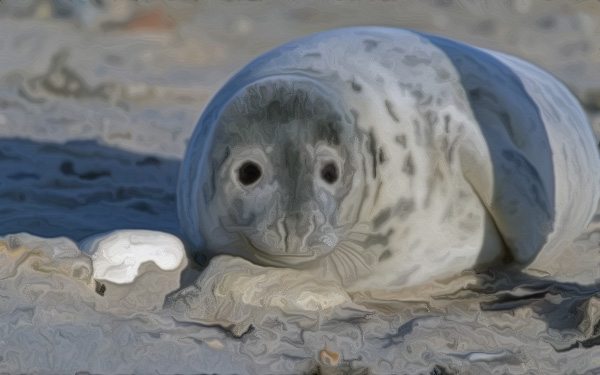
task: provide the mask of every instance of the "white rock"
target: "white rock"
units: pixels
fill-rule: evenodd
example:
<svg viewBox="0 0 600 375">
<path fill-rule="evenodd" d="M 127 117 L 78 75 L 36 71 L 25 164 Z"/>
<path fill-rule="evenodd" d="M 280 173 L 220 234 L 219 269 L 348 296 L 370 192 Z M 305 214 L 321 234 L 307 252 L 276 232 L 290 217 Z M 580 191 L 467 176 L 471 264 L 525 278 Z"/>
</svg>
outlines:
<svg viewBox="0 0 600 375">
<path fill-rule="evenodd" d="M 154 262 L 161 270 L 171 271 L 180 266 L 185 257 L 185 252 L 183 244 L 177 237 L 163 232 L 144 230 L 122 230 L 95 237 L 83 243 L 81 247 L 85 251 L 91 254 L 93 263 L 93 278 L 99 280 L 104 280 L 119 284 L 124 284 L 133 282 L 137 276 L 140 265 L 146 262 Z"/>
</svg>

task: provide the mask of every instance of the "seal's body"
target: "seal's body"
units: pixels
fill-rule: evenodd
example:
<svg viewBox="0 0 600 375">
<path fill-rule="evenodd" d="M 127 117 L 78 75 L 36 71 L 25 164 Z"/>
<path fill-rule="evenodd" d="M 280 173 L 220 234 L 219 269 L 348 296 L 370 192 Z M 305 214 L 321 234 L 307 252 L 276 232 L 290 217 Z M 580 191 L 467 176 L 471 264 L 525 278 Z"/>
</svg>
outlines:
<svg viewBox="0 0 600 375">
<path fill-rule="evenodd" d="M 523 264 L 530 263 L 541 252 L 552 255 L 572 241 L 588 224 L 598 202 L 600 164 L 592 133 L 577 101 L 559 81 L 532 65 L 514 57 L 407 30 L 372 27 L 342 29 L 317 34 L 284 45 L 254 60 L 234 77 L 214 97 L 205 110 L 189 144 L 179 181 L 178 208 L 183 230 L 193 248 L 213 254 L 236 254 L 262 265 L 309 268 L 341 282 L 348 290 L 400 288 L 447 276 L 509 256 Z"/>
</svg>

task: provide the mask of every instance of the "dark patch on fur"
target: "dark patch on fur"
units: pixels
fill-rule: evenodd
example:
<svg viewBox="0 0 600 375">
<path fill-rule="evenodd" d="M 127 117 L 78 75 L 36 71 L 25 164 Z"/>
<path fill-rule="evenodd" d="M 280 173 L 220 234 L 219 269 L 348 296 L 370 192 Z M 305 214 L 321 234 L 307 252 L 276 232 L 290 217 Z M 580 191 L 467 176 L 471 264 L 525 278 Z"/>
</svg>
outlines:
<svg viewBox="0 0 600 375">
<path fill-rule="evenodd" d="M 428 208 L 430 204 L 431 197 L 436 189 L 438 185 L 439 182 L 443 182 L 444 178 L 444 176 L 440 170 L 438 166 L 434 171 L 432 175 L 429 177 L 427 181 L 428 189 L 427 195 L 424 202 L 424 208 Z"/>
<path fill-rule="evenodd" d="M 379 151 L 379 164 L 382 164 L 387 160 L 384 153 L 382 148 L 380 148 Z"/>
<path fill-rule="evenodd" d="M 397 115 L 394 113 L 392 104 L 389 100 L 385 100 L 385 105 L 387 109 L 388 113 L 396 123 L 399 123 L 400 121 Z"/>
<path fill-rule="evenodd" d="M 375 233 L 373 234 L 369 234 L 364 241 L 363 244 L 368 244 L 372 246 L 379 245 L 384 246 L 388 246 L 390 238 L 394 233 L 394 229 L 389 229 L 387 233 L 383 234 L 379 234 Z"/>
<path fill-rule="evenodd" d="M 386 208 L 377 214 L 373 220 L 373 228 L 374 230 L 378 230 L 384 223 L 388 221 L 391 216 L 391 210 L 390 208 Z"/>
<path fill-rule="evenodd" d="M 276 119 L 279 119 L 284 117 L 285 116 L 287 117 L 285 113 L 285 109 L 283 108 L 282 103 L 278 100 L 274 100 L 268 104 L 266 111 L 266 115 L 267 121 L 276 121 Z"/>
<path fill-rule="evenodd" d="M 448 147 L 448 149 L 446 153 L 446 160 L 449 162 L 447 163 L 452 163 L 453 161 L 454 150 L 455 150 L 460 137 L 456 137 Z M 462 133 L 462 127 L 458 129 L 460 130 L 459 134 Z"/>
<path fill-rule="evenodd" d="M 321 58 L 322 56 L 320 52 L 312 52 L 304 55 L 303 58 Z"/>
<path fill-rule="evenodd" d="M 410 152 L 405 160 L 404 165 L 402 171 L 410 176 L 413 176 L 415 172 L 415 169 L 414 164 L 412 158 L 412 154 L 411 156 Z"/>
<path fill-rule="evenodd" d="M 421 123 L 419 119 L 414 118 L 413 117 L 412 122 L 416 137 L 416 140 L 418 144 L 422 144 L 424 140 L 424 136 L 423 132 L 425 131 L 424 127 L 421 126 Z"/>
<path fill-rule="evenodd" d="M 396 205 L 394 209 L 394 215 L 397 215 L 399 219 L 404 219 L 411 213 L 415 210 L 415 203 L 413 199 L 400 199 L 400 200 Z"/>
<path fill-rule="evenodd" d="M 433 102 L 433 97 L 432 95 L 428 95 L 426 99 L 422 100 L 419 104 L 419 105 L 423 105 L 428 106 Z"/>
<path fill-rule="evenodd" d="M 419 103 L 423 98 L 425 95 L 423 91 L 422 87 L 420 84 L 418 85 L 412 89 L 411 94 L 412 94 L 414 98 L 416 98 Z"/>
<path fill-rule="evenodd" d="M 321 126 L 317 128 L 318 130 L 318 139 L 322 139 L 327 140 L 329 144 L 338 145 L 340 144 L 340 139 L 338 131 L 334 123 L 332 122 L 327 122 L 325 126 Z"/>
<path fill-rule="evenodd" d="M 301 119 L 312 122 L 319 131 L 318 136 L 330 143 L 339 144 L 340 137 L 338 133 L 343 133 L 342 121 L 342 115 L 332 104 L 328 98 L 306 83 L 300 82 L 290 82 L 283 80 L 274 80 L 248 86 L 242 95 L 237 96 L 227 107 L 223 117 L 229 122 L 233 123 L 248 124 L 259 123 L 264 124 L 263 131 L 268 132 L 271 128 L 275 130 L 276 126 L 267 126 L 286 124 L 297 119 Z"/>
<path fill-rule="evenodd" d="M 444 123 L 445 131 L 448 135 L 450 132 L 450 121 L 451 119 L 449 115 L 447 113 L 444 117 Z"/>
<path fill-rule="evenodd" d="M 382 262 L 386 260 L 391 258 L 391 254 L 390 250 L 386 249 L 380 256 L 378 260 L 380 262 Z"/>
<path fill-rule="evenodd" d="M 377 203 L 381 191 L 382 183 L 381 181 L 378 181 L 374 196 L 374 203 Z"/>
<path fill-rule="evenodd" d="M 403 92 L 407 92 L 405 91 L 411 92 L 413 87 L 414 86 L 410 83 L 405 83 L 401 81 L 397 83 L 398 84 L 400 88 Z"/>
<path fill-rule="evenodd" d="M 450 74 L 447 70 L 443 69 L 437 69 L 436 71 L 437 79 L 441 81 L 445 81 L 449 79 L 450 79 Z"/>
<path fill-rule="evenodd" d="M 405 148 L 406 148 L 406 135 L 403 134 L 399 136 L 396 136 L 395 141 L 399 144 Z"/>
<path fill-rule="evenodd" d="M 426 120 L 431 127 L 432 127 L 438 122 L 438 118 L 439 118 L 438 114 L 434 111 L 433 111 L 430 110 L 426 112 L 425 115 Z"/>
<path fill-rule="evenodd" d="M 420 57 L 415 55 L 405 55 L 402 62 L 406 65 L 412 67 L 416 66 L 420 64 L 424 64 L 429 65 L 432 59 Z"/>
<path fill-rule="evenodd" d="M 368 136 L 369 134 L 369 152 L 371 153 L 373 160 L 372 167 L 373 165 L 373 178 L 376 178 L 377 174 L 377 149 L 375 139 L 375 137 L 372 130 L 370 130 Z"/>
<path fill-rule="evenodd" d="M 358 93 L 362 91 L 362 86 L 356 82 L 354 81 L 352 81 L 351 84 L 352 90 Z"/>
<path fill-rule="evenodd" d="M 370 52 L 378 46 L 379 42 L 372 40 L 364 40 L 363 43 L 365 52 Z"/>
</svg>

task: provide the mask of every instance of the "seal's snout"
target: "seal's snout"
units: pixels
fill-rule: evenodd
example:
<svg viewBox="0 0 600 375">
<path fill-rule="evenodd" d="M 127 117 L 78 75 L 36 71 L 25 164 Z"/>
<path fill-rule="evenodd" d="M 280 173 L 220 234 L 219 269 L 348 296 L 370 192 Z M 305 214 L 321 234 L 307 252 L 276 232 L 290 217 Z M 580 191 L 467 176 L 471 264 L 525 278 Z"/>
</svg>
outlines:
<svg viewBox="0 0 600 375">
<path fill-rule="evenodd" d="M 315 255 L 322 255 L 331 251 L 337 244 L 339 240 L 333 231 L 332 227 L 326 223 L 326 219 L 322 212 L 315 210 L 306 209 L 301 211 L 288 212 L 280 221 L 278 228 L 280 232 L 281 243 L 283 252 L 287 254 L 302 255 L 312 254 Z"/>
<path fill-rule="evenodd" d="M 309 218 L 310 213 L 298 212 L 291 212 L 286 215 L 283 221 L 282 230 L 283 231 L 282 236 L 284 239 L 285 248 L 287 253 L 303 253 L 308 251 L 308 244 L 307 242 L 309 238 L 314 231 L 314 226 Z"/>
</svg>

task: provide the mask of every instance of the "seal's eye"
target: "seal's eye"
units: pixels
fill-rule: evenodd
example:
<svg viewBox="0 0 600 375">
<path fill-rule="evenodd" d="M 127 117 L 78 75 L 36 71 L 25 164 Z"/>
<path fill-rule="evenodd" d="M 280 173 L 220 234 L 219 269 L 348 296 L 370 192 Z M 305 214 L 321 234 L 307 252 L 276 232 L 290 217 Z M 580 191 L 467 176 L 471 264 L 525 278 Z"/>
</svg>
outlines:
<svg viewBox="0 0 600 375">
<path fill-rule="evenodd" d="M 325 165 L 321 170 L 321 178 L 326 182 L 330 184 L 332 184 L 336 182 L 338 178 L 338 173 L 336 165 L 334 163 L 330 162 Z"/>
<path fill-rule="evenodd" d="M 250 161 L 246 161 L 246 162 L 242 164 L 238 171 L 238 177 L 240 182 L 244 185 L 250 185 L 254 183 L 259 180 L 262 174 L 261 168 L 254 162 Z"/>
</svg>

